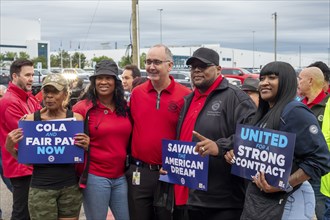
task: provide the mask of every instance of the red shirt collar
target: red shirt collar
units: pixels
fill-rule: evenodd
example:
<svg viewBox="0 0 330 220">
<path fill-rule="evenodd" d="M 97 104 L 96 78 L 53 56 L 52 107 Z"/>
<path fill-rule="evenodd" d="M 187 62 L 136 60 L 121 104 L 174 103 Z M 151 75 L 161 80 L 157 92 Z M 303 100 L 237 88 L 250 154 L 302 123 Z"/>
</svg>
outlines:
<svg viewBox="0 0 330 220">
<path fill-rule="evenodd" d="M 173 76 L 169 75 L 169 77 L 171 81 L 170 85 L 162 91 L 166 91 L 171 94 L 171 92 L 172 94 L 174 89 L 175 83 Z M 148 80 L 147 90 L 148 92 L 155 91 L 155 90 L 152 84 L 151 80 Z"/>
<path fill-rule="evenodd" d="M 194 91 L 194 95 L 196 99 L 197 99 L 203 96 L 207 96 L 217 87 L 218 87 L 221 82 L 223 78 L 221 74 L 218 77 L 213 83 L 207 90 L 206 92 L 202 93 L 201 94 L 199 90 L 195 88 Z"/>
<path fill-rule="evenodd" d="M 306 97 L 301 101 L 306 105 L 308 106 L 307 107 L 311 108 L 315 105 L 321 102 L 327 95 L 323 90 L 318 94 L 318 95 L 311 103 L 307 104 L 308 101 L 307 97 Z"/>
</svg>

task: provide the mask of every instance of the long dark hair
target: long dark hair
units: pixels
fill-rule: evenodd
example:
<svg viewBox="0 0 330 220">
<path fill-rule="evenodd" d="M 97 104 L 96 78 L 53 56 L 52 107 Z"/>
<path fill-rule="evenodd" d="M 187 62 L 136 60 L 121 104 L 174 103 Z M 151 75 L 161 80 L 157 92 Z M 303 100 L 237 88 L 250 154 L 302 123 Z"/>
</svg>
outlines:
<svg viewBox="0 0 330 220">
<path fill-rule="evenodd" d="M 285 106 L 295 98 L 297 91 L 297 80 L 295 70 L 289 63 L 277 61 L 269 63 L 263 67 L 260 73 L 260 77 L 274 74 L 278 76 L 279 82 L 278 87 L 278 91 L 275 98 L 275 102 L 274 106 L 270 109 L 269 103 L 261 98 L 260 93 L 259 94 L 259 105 L 255 116 L 251 124 L 258 125 L 268 128 L 278 130 L 281 118 L 281 114 Z"/>
<path fill-rule="evenodd" d="M 124 116 L 124 117 L 128 116 L 128 108 L 126 100 L 124 98 L 124 90 L 121 81 L 115 78 L 115 83 L 114 98 L 113 96 L 115 103 L 115 112 L 117 116 Z M 88 88 L 86 93 L 82 96 L 82 99 L 86 99 L 92 102 L 94 107 L 95 106 L 97 105 L 98 96 L 97 98 L 96 90 L 95 85 L 96 87 L 95 81 L 96 77 L 92 77 L 90 81 L 90 84 Z"/>
</svg>

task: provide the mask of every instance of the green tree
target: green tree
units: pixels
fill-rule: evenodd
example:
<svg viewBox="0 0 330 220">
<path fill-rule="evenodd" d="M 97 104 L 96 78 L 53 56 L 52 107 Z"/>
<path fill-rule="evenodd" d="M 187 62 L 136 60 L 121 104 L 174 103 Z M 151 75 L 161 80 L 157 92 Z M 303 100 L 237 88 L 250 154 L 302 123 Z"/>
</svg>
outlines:
<svg viewBox="0 0 330 220">
<path fill-rule="evenodd" d="M 82 70 L 86 65 L 86 56 L 82 53 L 76 52 L 71 56 L 72 62 L 72 66 L 76 68 L 80 67 L 79 66 L 79 55 L 80 57 L 80 61 Z"/>
<path fill-rule="evenodd" d="M 128 56 L 123 56 L 119 62 L 119 64 L 118 62 L 119 67 L 123 68 L 127 65 L 131 64 L 132 62 L 132 57 Z"/>
<path fill-rule="evenodd" d="M 140 57 L 140 69 L 145 69 L 145 63 L 146 57 L 146 53 L 142 53 Z"/>
<path fill-rule="evenodd" d="M 60 55 L 56 55 L 52 54 L 50 57 L 50 63 L 51 67 L 60 67 L 61 63 L 60 65 Z"/>
<path fill-rule="evenodd" d="M 103 60 L 112 60 L 113 62 L 113 59 L 109 57 L 103 55 L 103 56 L 98 57 L 94 57 L 92 58 L 92 62 L 94 62 L 98 63 Z"/>
<path fill-rule="evenodd" d="M 47 58 L 44 56 L 39 56 L 33 59 L 32 60 L 34 64 L 35 69 L 37 67 L 37 63 L 40 62 L 42 63 L 42 68 L 44 69 L 48 68 L 47 63 Z"/>
<path fill-rule="evenodd" d="M 15 60 L 16 56 L 17 58 L 17 53 L 15 52 L 6 52 L 5 54 L 5 58 L 3 59 L 8 60 L 13 60 L 11 61 Z"/>
<path fill-rule="evenodd" d="M 30 55 L 25 52 L 19 52 L 18 58 L 21 59 L 30 59 Z"/>
</svg>

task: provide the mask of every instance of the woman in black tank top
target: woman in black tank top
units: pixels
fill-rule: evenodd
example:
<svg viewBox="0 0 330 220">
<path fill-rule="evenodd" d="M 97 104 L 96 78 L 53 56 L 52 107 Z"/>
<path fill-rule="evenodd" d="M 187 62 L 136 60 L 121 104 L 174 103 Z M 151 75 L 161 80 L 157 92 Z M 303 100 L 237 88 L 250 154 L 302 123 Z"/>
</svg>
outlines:
<svg viewBox="0 0 330 220">
<path fill-rule="evenodd" d="M 82 202 L 82 194 L 79 188 L 74 164 L 35 164 L 31 181 L 28 204 L 31 219 L 36 220 L 55 220 L 59 219 L 64 220 L 71 220 L 78 219 Z M 72 118 L 72 120 L 83 120 L 82 116 L 67 109 L 66 106 L 69 95 L 67 80 L 60 74 L 50 74 L 44 79 L 42 88 L 44 108 L 32 114 L 26 116 L 21 120 L 32 121 L 38 121 L 59 120 L 67 118 Z M 6 142 L 6 148 L 13 156 L 17 158 L 17 151 L 14 147 L 23 137 L 23 130 L 19 128 L 9 133 Z M 88 151 L 89 138 L 85 133 L 77 133 L 74 138 L 76 145 Z"/>
</svg>

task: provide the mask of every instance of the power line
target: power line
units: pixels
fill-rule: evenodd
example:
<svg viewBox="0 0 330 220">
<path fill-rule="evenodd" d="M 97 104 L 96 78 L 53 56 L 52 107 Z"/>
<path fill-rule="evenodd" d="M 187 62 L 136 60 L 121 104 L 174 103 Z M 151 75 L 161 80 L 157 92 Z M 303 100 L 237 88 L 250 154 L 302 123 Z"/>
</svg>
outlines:
<svg viewBox="0 0 330 220">
<path fill-rule="evenodd" d="M 98 0 L 96 7 L 94 11 L 94 13 L 90 24 L 85 38 L 83 42 L 82 49 L 84 49 L 85 44 L 89 36 L 90 31 L 95 17 L 97 11 L 100 1 L 101 0 Z"/>
</svg>

